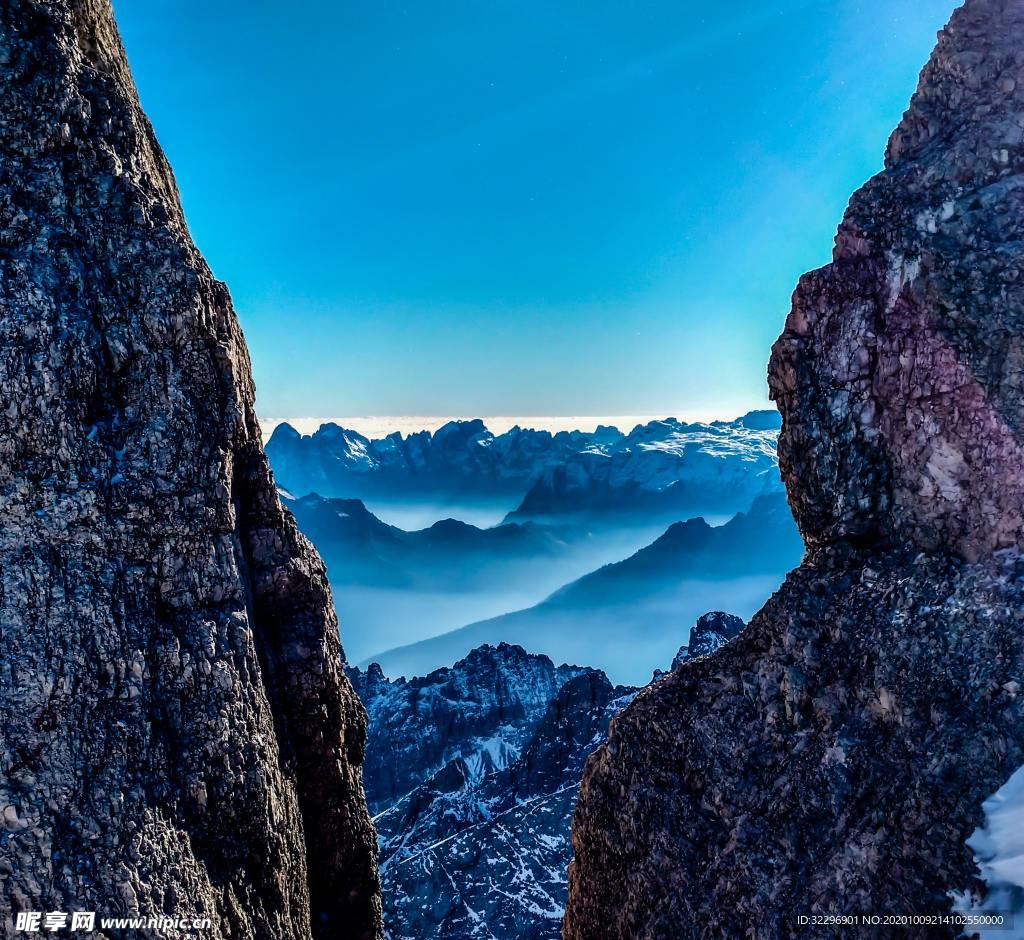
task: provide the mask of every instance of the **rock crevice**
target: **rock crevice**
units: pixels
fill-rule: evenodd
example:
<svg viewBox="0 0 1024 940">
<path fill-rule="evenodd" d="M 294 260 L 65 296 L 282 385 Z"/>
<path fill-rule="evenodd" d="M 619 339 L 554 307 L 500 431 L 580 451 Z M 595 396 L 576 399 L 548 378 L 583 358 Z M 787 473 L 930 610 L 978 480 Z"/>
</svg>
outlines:
<svg viewBox="0 0 1024 940">
<path fill-rule="evenodd" d="M 104 915 L 209 916 L 216 937 L 378 936 L 380 920 L 374 839 L 359 778 L 366 718 L 345 676 L 330 594 L 321 562 L 280 505 L 260 443 L 248 355 L 225 287 L 213 277 L 188 236 L 172 173 L 141 110 L 107 0 L 11 0 L 0 7 L 0 329 L 0 726 L 3 730 L 0 799 L 5 829 L 0 845 L 0 918 L 11 933 L 17 911 L 96 911 Z"/>
</svg>

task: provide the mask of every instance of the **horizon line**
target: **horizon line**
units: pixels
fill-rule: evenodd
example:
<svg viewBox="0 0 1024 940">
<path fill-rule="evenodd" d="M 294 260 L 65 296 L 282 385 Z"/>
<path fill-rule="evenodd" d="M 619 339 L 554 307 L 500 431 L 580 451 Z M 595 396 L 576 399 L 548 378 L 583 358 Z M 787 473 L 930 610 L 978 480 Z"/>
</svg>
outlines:
<svg viewBox="0 0 1024 940">
<path fill-rule="evenodd" d="M 493 434 L 502 434 L 517 426 L 524 429 L 592 433 L 600 424 L 627 431 L 639 425 L 671 419 L 686 423 L 708 423 L 735 420 L 752 411 L 775 411 L 775 405 L 769 401 L 745 409 L 729 417 L 702 409 L 669 410 L 661 414 L 569 415 L 392 415 L 259 417 L 264 444 L 280 424 L 287 424 L 304 436 L 312 434 L 324 424 L 335 424 L 373 439 L 380 439 L 396 431 L 405 435 L 422 431 L 434 432 L 449 422 L 481 420 Z"/>
</svg>

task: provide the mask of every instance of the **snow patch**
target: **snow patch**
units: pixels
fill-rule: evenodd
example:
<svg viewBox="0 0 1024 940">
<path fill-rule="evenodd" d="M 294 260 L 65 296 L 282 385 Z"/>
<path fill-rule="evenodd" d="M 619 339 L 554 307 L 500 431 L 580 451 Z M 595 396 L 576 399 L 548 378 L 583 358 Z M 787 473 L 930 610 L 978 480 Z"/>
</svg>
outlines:
<svg viewBox="0 0 1024 940">
<path fill-rule="evenodd" d="M 984 824 L 967 839 L 967 845 L 974 851 L 980 877 L 987 885 L 987 895 L 982 899 L 970 889 L 960 892 L 951 892 L 954 911 L 969 913 L 1012 913 L 1014 922 L 1011 929 L 984 929 L 972 927 L 982 940 L 1024 940 L 1024 766 L 1016 770 L 1006 783 L 983 803 Z"/>
</svg>

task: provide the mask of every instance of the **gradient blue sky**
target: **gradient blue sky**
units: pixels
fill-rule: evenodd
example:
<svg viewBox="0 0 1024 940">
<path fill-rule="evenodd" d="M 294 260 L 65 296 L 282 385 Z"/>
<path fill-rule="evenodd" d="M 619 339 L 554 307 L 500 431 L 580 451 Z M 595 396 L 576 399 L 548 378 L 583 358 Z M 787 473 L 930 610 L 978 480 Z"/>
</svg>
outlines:
<svg viewBox="0 0 1024 940">
<path fill-rule="evenodd" d="M 261 415 L 458 415 L 737 414 L 766 400 L 764 367 L 799 273 L 829 261 L 834 229 L 851 191 L 880 167 L 885 140 L 905 107 L 938 30 L 957 4 L 951 0 L 730 0 L 717 2 L 569 0 L 291 0 L 113 0 L 142 100 L 175 169 L 193 235 L 217 275 L 228 282 L 251 348 Z"/>
</svg>

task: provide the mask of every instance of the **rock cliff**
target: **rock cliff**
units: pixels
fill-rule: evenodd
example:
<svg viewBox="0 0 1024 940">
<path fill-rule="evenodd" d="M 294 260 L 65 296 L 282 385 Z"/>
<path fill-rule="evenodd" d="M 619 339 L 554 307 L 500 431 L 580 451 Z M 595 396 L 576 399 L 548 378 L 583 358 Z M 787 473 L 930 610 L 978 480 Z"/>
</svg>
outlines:
<svg viewBox="0 0 1024 940">
<path fill-rule="evenodd" d="M 833 263 L 800 279 L 784 332 L 773 350 L 768 379 L 784 420 L 779 462 L 808 555 L 741 635 L 710 656 L 686 663 L 643 692 L 612 724 L 608 740 L 588 762 L 575 815 L 565 938 L 836 936 L 835 928 L 801 927 L 800 914 L 947 914 L 951 891 L 982 890 L 966 840 L 982 820 L 982 804 L 1024 761 L 1024 564 L 1019 555 L 1024 529 L 1024 280 L 1024 6 L 1017 0 L 967 0 L 942 32 L 909 109 L 887 146 L 885 169 L 854 196 L 837 235 Z M 931 923 L 898 931 L 904 937 L 957 936 L 955 926 Z"/>
<path fill-rule="evenodd" d="M 373 835 L 360 779 L 366 717 L 342 670 L 337 627 L 322 564 L 280 505 L 260 443 L 248 356 L 225 286 L 216 281 L 189 238 L 171 172 L 140 106 L 107 0 L 11 0 L 0 5 L 0 604 L 0 810 L 0 921 L 10 936 L 17 911 L 95 911 L 101 915 L 210 917 L 212 938 L 379 937 L 380 908 Z"/>
</svg>

